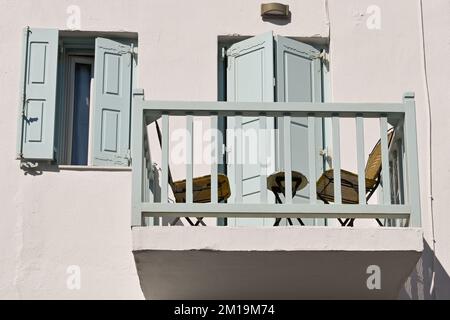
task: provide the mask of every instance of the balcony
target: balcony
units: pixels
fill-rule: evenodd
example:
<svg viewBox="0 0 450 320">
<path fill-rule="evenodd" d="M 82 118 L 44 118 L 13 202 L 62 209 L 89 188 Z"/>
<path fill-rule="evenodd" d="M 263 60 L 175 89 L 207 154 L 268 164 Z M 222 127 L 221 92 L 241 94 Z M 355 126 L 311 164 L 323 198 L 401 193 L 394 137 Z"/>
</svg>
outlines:
<svg viewBox="0 0 450 320">
<path fill-rule="evenodd" d="M 144 295 L 150 299 L 169 298 L 193 299 L 205 298 L 396 298 L 400 288 L 418 260 L 423 248 L 421 228 L 414 94 L 405 94 L 402 103 L 254 103 L 146 101 L 141 90 L 134 93 L 132 123 L 132 218 L 134 253 Z M 193 135 L 193 117 L 209 119 L 212 148 L 210 153 L 207 202 L 196 202 L 194 168 L 194 147 L 197 138 Z M 181 201 L 175 201 L 171 176 L 169 119 L 174 118 L 186 124 L 184 193 Z M 368 188 L 369 171 L 366 164 L 364 126 L 367 121 L 376 122 L 379 129 L 379 170 L 375 183 Z M 159 119 L 161 123 L 160 145 L 161 149 L 160 172 L 155 170 L 151 144 L 159 143 L 149 139 L 148 126 Z M 243 127 L 249 123 L 257 131 L 253 150 L 258 160 L 249 167 L 243 159 L 246 151 Z M 303 139 L 301 157 L 307 165 L 300 166 L 294 155 L 299 137 L 292 134 L 292 119 L 302 119 L 306 129 Z M 284 192 L 276 202 L 267 178 L 276 170 L 282 173 L 284 189 L 295 192 Z M 382 287 L 374 289 L 368 289 L 368 268 L 371 264 L 379 267 L 382 273 Z M 354 121 L 356 142 L 342 146 L 342 121 Z M 351 175 L 340 165 L 343 152 L 356 153 L 357 171 Z M 321 160 L 324 132 L 330 132 L 331 165 Z M 226 117 L 234 129 L 231 137 L 226 134 L 227 148 L 220 136 L 219 122 Z M 220 187 L 224 175 L 229 181 L 230 196 L 223 200 Z M 319 182 L 325 169 L 331 188 L 325 190 Z M 300 191 L 295 179 L 298 171 L 306 182 Z M 182 227 L 181 220 L 190 222 L 197 227 Z M 258 173 L 248 178 L 245 170 L 254 170 Z M 249 179 L 255 192 L 247 193 Z M 266 147 L 269 140 L 274 141 L 273 148 Z M 356 227 L 353 221 L 363 222 Z M 377 195 L 367 199 L 374 191 Z M 275 160 L 269 163 L 270 154 Z"/>
</svg>

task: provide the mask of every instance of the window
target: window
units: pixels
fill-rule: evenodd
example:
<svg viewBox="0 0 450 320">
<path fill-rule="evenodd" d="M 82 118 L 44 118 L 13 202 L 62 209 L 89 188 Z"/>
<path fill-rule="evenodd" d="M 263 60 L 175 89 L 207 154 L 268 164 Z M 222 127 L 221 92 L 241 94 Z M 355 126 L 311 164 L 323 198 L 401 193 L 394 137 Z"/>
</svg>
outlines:
<svg viewBox="0 0 450 320">
<path fill-rule="evenodd" d="M 281 36 L 269 32 L 254 37 L 238 38 L 226 37 L 219 45 L 219 83 L 219 98 L 227 101 L 250 102 L 323 102 L 322 57 L 321 52 L 323 48 L 314 46 L 295 39 Z M 276 129 L 274 134 L 266 135 L 268 150 L 264 151 L 274 159 L 267 171 L 273 172 L 282 169 L 284 163 L 283 122 L 278 119 L 270 118 L 261 119 L 253 117 L 244 117 L 240 126 L 244 132 L 242 137 L 251 136 L 245 134 L 245 130 L 259 129 L 259 121 L 266 121 L 264 127 L 270 129 Z M 308 172 L 309 155 L 301 150 L 307 150 L 308 138 L 308 119 L 300 117 L 292 117 L 289 125 L 292 137 L 290 150 L 291 156 L 292 170 L 303 172 Z M 235 164 L 228 164 L 226 169 L 232 185 L 236 183 L 242 183 L 243 202 L 254 203 L 259 201 L 259 192 L 260 166 L 244 162 L 242 182 L 235 181 Z M 322 141 L 322 120 L 317 119 L 316 128 L 317 145 L 316 162 L 322 165 L 323 161 L 319 151 L 323 148 Z M 296 193 L 293 201 L 298 203 L 307 202 L 309 198 L 309 187 Z M 228 224 L 237 226 L 244 224 L 255 224 L 255 220 L 248 219 L 230 218 Z M 233 118 L 227 118 L 226 123 L 227 129 L 231 129 L 235 126 Z M 318 177 L 321 172 L 321 165 L 316 165 Z M 262 221 L 263 224 L 273 225 L 273 221 Z M 233 146 L 228 155 L 233 158 Z M 257 135 L 253 135 L 253 139 L 259 139 Z M 256 145 L 257 141 L 247 143 Z M 241 142 L 245 145 L 245 140 Z"/>
<path fill-rule="evenodd" d="M 91 112 L 91 87 L 93 84 L 93 73 L 94 57 L 90 56 L 69 55 L 69 66 L 68 64 L 66 79 L 69 79 L 68 84 L 68 93 L 65 104 L 62 112 L 67 116 L 61 128 L 64 128 L 66 140 L 62 141 L 61 145 L 66 145 L 65 153 L 60 152 L 60 163 L 65 163 L 75 165 L 88 165 L 89 143 L 90 124 Z"/>
<path fill-rule="evenodd" d="M 46 161 L 59 164 L 78 165 L 129 166 L 129 151 L 131 94 L 133 86 L 133 77 L 137 63 L 136 51 L 137 45 L 137 38 L 135 34 L 122 34 L 82 32 L 65 32 L 52 29 L 33 29 L 27 28 L 24 33 L 24 46 L 22 80 L 23 89 L 21 111 L 19 118 L 18 158 L 28 161 Z"/>
</svg>

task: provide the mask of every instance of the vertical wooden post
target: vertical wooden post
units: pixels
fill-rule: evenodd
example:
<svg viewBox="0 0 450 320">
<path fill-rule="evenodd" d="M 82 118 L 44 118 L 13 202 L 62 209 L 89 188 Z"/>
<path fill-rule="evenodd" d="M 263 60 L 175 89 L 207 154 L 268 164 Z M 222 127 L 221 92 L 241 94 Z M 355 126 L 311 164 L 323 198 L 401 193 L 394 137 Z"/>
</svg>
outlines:
<svg viewBox="0 0 450 320">
<path fill-rule="evenodd" d="M 142 226 L 142 217 L 141 206 L 143 190 L 142 189 L 143 163 L 144 154 L 143 147 L 143 138 L 144 122 L 143 111 L 141 103 L 144 99 L 144 92 L 141 88 L 140 90 L 133 90 L 132 109 L 131 141 L 132 163 L 132 209 L 131 226 Z"/>
<path fill-rule="evenodd" d="M 421 216 L 420 193 L 419 175 L 418 154 L 417 139 L 416 116 L 415 108 L 414 93 L 405 93 L 403 97 L 403 101 L 405 105 L 405 125 L 404 129 L 405 147 L 407 170 L 407 181 L 408 189 L 407 187 L 408 198 L 411 208 L 410 227 L 421 227 Z"/>
</svg>

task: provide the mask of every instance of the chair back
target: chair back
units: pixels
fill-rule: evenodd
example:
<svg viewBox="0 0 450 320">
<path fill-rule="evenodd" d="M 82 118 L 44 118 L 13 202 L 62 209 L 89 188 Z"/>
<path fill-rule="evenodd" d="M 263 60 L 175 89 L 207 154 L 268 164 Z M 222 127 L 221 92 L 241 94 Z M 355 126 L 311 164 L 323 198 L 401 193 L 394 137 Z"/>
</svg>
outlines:
<svg viewBox="0 0 450 320">
<path fill-rule="evenodd" d="M 202 203 L 211 202 L 211 175 L 205 175 L 207 176 L 197 177 L 192 180 L 193 185 L 193 203 Z M 170 167 L 168 164 L 168 183 L 174 195 L 176 203 L 186 203 L 186 179 L 174 182 L 171 173 Z M 223 201 L 229 198 L 231 194 L 229 183 L 227 176 L 222 174 L 218 174 L 217 180 L 218 186 L 218 202 Z M 162 149 L 162 135 L 157 119 L 155 122 L 157 133 L 158 138 L 161 149 Z"/>
<path fill-rule="evenodd" d="M 366 179 L 378 180 L 381 172 L 382 167 L 381 150 L 381 141 L 379 140 L 369 155 L 366 165 L 365 170 L 365 175 Z M 387 136 L 388 144 L 388 148 L 389 148 L 393 139 L 394 133 L 394 129 L 392 128 L 388 130 L 388 138 Z"/>
<path fill-rule="evenodd" d="M 161 150 L 162 150 L 162 134 L 158 122 L 156 118 L 155 123 L 157 134 L 158 139 Z M 169 164 L 168 167 L 168 183 L 171 188 L 172 192 L 175 193 L 175 184 L 174 184 L 170 168 Z"/>
</svg>

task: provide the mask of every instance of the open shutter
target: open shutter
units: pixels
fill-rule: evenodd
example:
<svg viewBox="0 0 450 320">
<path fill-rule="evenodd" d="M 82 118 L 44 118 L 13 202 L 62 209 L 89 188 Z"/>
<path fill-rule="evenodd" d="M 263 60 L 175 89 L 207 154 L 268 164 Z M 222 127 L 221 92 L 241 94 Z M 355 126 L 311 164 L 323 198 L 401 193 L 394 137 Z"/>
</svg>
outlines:
<svg viewBox="0 0 450 320">
<path fill-rule="evenodd" d="M 18 156 L 23 159 L 32 160 L 53 160 L 54 156 L 54 136 L 56 101 L 58 46 L 58 30 L 52 29 L 30 29 L 26 28 L 24 38 L 24 47 L 22 77 L 23 90 L 22 95 L 22 111 L 19 118 Z"/>
<path fill-rule="evenodd" d="M 274 75 L 273 56 L 273 36 L 272 31 L 234 44 L 227 51 L 228 60 L 227 79 L 227 101 L 242 102 L 274 102 L 274 86 L 273 79 Z M 242 203 L 260 203 L 260 165 L 246 160 L 243 164 L 241 181 L 236 181 L 236 167 L 233 163 L 228 165 L 227 171 L 232 186 L 242 185 Z M 247 159 L 254 155 L 248 154 L 251 149 L 247 147 L 258 145 L 258 137 L 251 134 L 251 130 L 258 130 L 260 125 L 258 117 L 242 117 L 242 126 L 243 138 L 241 142 L 243 146 L 242 158 Z M 273 219 L 233 219 L 229 218 L 228 225 L 259 224 L 273 224 Z M 266 146 L 266 154 L 274 152 L 274 137 L 266 136 L 267 141 L 258 146 Z M 236 118 L 230 117 L 227 120 L 227 129 L 236 129 Z M 274 128 L 274 120 L 266 118 L 266 126 L 269 130 Z M 237 202 L 241 200 L 235 198 L 237 192 L 233 192 L 229 202 Z M 237 159 L 233 149 L 228 155 Z M 269 175 L 274 170 L 274 166 L 267 168 Z M 268 193 L 268 199 L 273 198 Z"/>
<path fill-rule="evenodd" d="M 284 37 L 276 36 L 276 89 L 278 102 L 322 102 L 322 79 L 321 62 L 319 58 L 320 52 L 312 46 Z M 307 118 L 293 117 L 291 123 L 291 158 L 292 170 L 297 171 L 307 176 L 309 183 L 307 187 L 297 192 L 293 200 L 294 203 L 307 203 L 309 200 L 309 185 L 317 182 L 309 177 L 308 136 L 308 123 Z M 322 146 L 322 119 L 316 119 L 315 127 L 316 151 L 316 180 L 322 172 L 322 157 L 319 152 Z M 277 125 L 278 129 L 277 132 L 279 140 L 277 153 L 280 157 L 277 160 L 277 165 L 281 170 L 284 162 L 283 137 L 283 121 L 278 121 Z M 308 224 L 312 224 L 312 219 L 301 219 Z"/>
<path fill-rule="evenodd" d="M 101 38 L 97 38 L 95 44 L 95 66 L 94 79 L 95 83 L 94 96 L 93 134 L 92 160 L 94 165 L 111 166 L 128 166 L 129 160 L 129 142 L 130 120 L 131 92 L 132 55 L 130 46 L 112 40 Z"/>
</svg>

